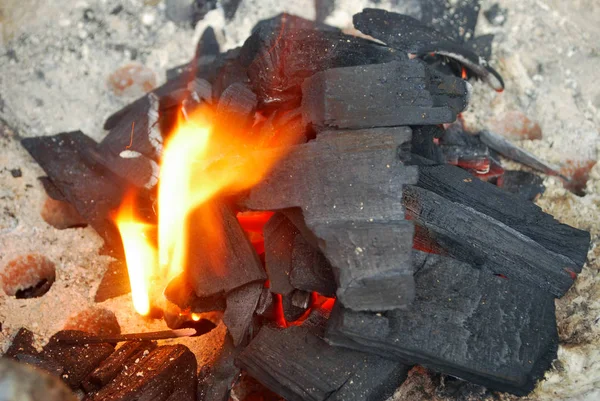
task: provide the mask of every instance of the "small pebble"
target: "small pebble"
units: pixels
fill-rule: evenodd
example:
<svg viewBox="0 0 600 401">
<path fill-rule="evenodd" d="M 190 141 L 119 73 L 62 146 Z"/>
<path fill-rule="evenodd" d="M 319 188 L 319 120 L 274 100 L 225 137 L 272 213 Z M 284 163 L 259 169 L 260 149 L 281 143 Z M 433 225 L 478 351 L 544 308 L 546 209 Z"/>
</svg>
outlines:
<svg viewBox="0 0 600 401">
<path fill-rule="evenodd" d="M 22 171 L 18 168 L 14 168 L 16 169 L 11 169 L 10 172 L 13 178 L 18 178 L 22 177 Z"/>
<path fill-rule="evenodd" d="M 75 227 L 82 227 L 86 225 L 86 222 L 72 205 L 65 201 L 59 201 L 48 197 L 45 201 L 40 214 L 43 220 L 50 225 L 60 230 Z"/>
</svg>

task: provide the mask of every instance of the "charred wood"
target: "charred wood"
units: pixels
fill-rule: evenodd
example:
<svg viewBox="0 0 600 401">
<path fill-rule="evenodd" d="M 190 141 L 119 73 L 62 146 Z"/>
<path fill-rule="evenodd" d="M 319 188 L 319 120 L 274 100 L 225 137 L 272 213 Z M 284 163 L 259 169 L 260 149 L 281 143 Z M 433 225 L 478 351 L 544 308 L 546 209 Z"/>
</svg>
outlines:
<svg viewBox="0 0 600 401">
<path fill-rule="evenodd" d="M 228 331 L 232 338 L 234 347 L 239 346 L 247 336 L 250 325 L 260 297 L 263 289 L 263 282 L 254 282 L 233 290 L 227 296 L 227 305 L 223 317 L 223 321 L 227 327 Z"/>
<path fill-rule="evenodd" d="M 294 289 L 290 282 L 290 274 L 292 267 L 292 257 L 294 241 L 299 232 L 293 223 L 281 212 L 274 214 L 264 227 L 265 257 L 265 265 L 270 285 L 271 292 L 284 295 L 290 294 Z"/>
<path fill-rule="evenodd" d="M 97 290 L 94 300 L 96 302 L 103 302 L 108 299 L 114 298 L 131 292 L 129 277 L 126 263 L 122 260 L 115 260 L 109 264 L 107 269 Z"/>
<path fill-rule="evenodd" d="M 3 356 L 9 358 L 16 358 L 18 354 L 22 354 L 37 355 L 38 353 L 33 344 L 33 332 L 32 332 L 25 328 L 20 328 L 17 333 L 14 337 L 11 344 Z"/>
<path fill-rule="evenodd" d="M 227 401 L 232 388 L 240 374 L 240 370 L 235 364 L 235 360 L 242 350 L 243 346 L 234 347 L 231 336 L 226 336 L 218 357 L 212 368 L 207 371 L 199 383 L 198 396 L 198 401 Z"/>
<path fill-rule="evenodd" d="M 526 199 L 532 201 L 545 192 L 545 188 L 542 178 L 536 174 L 524 171 L 505 171 L 496 181 L 497 186 L 503 189 Z"/>
<path fill-rule="evenodd" d="M 415 259 L 416 299 L 409 309 L 377 313 L 355 312 L 336 306 L 332 314 L 326 337 L 332 344 L 370 352 L 407 363 L 414 363 L 494 389 L 524 395 L 533 389 L 535 382 L 542 377 L 556 355 L 558 341 L 553 297 L 545 292 L 529 288 L 516 281 L 492 275 L 456 260 L 438 255 L 417 253 Z"/>
<path fill-rule="evenodd" d="M 293 246 L 292 254 L 291 269 L 289 277 L 290 284 L 295 288 L 309 292 L 316 292 L 328 297 L 334 297 L 337 289 L 333 272 L 333 268 L 319 249 L 314 247 L 307 242 L 302 235 L 296 235 Z"/>
<path fill-rule="evenodd" d="M 302 97 L 303 118 L 317 127 L 331 127 L 352 129 L 407 125 L 429 125 L 453 122 L 458 114 L 467 107 L 467 87 L 463 80 L 453 77 L 434 74 L 421 60 L 406 60 L 365 66 L 335 68 L 320 72 L 305 80 L 302 86 Z"/>
</svg>

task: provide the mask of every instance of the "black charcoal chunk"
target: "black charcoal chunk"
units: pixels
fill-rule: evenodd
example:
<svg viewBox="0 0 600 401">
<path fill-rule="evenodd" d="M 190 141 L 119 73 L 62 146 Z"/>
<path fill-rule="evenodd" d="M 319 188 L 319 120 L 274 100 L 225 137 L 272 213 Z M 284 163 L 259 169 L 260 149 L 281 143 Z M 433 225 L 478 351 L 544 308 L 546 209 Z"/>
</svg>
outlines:
<svg viewBox="0 0 600 401">
<path fill-rule="evenodd" d="M 503 172 L 505 173 L 497 179 L 496 185 L 501 188 L 509 192 L 513 193 L 530 201 L 535 200 L 540 195 L 544 193 L 545 189 L 542 177 L 534 173 L 523 171 L 514 171 L 511 170 Z"/>
<path fill-rule="evenodd" d="M 274 214 L 264 227 L 263 231 L 265 247 L 265 265 L 270 284 L 270 288 L 273 293 L 287 295 L 293 291 L 294 287 L 291 285 L 289 276 L 292 268 L 292 256 L 295 239 L 299 232 L 293 223 L 282 213 L 279 212 Z"/>
<path fill-rule="evenodd" d="M 223 320 L 229 332 L 232 337 L 234 346 L 240 345 L 245 338 L 252 321 L 253 316 L 263 289 L 263 283 L 258 282 L 248 284 L 232 291 L 227 296 L 227 305 L 223 316 Z"/>
<path fill-rule="evenodd" d="M 328 297 L 334 297 L 337 288 L 333 271 L 333 268 L 321 251 L 310 244 L 306 240 L 301 234 L 295 236 L 293 247 L 292 256 L 291 271 L 289 277 L 289 281 L 294 288 L 310 292 L 315 292 Z"/>
</svg>

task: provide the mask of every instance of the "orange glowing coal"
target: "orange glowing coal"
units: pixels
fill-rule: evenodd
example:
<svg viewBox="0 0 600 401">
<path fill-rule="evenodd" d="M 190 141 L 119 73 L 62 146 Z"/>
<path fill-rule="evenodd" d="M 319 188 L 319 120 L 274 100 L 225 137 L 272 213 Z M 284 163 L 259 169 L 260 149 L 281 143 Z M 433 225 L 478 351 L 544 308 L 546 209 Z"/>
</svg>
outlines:
<svg viewBox="0 0 600 401">
<path fill-rule="evenodd" d="M 130 275 L 134 307 L 139 314 L 146 315 L 149 311 L 149 305 L 155 302 L 158 306 L 161 302 L 150 295 L 159 289 L 161 294 L 169 281 L 188 269 L 186 257 L 190 240 L 187 230 L 190 215 L 202 205 L 217 196 L 234 194 L 248 189 L 260 182 L 278 160 L 285 155 L 291 145 L 297 143 L 297 139 L 282 132 L 275 139 L 272 134 L 262 136 L 255 132 L 240 132 L 239 127 L 231 126 L 228 121 L 215 121 L 215 113 L 206 108 L 201 108 L 192 113 L 180 113 L 176 127 L 166 141 L 161 161 L 158 191 L 158 228 L 158 249 L 151 248 L 143 239 L 143 233 L 148 227 L 136 220 L 130 203 L 124 202 L 118 215 L 117 224 L 122 236 Z M 212 240 L 222 240 L 221 223 L 210 216 L 203 216 L 203 223 L 210 228 Z"/>
</svg>

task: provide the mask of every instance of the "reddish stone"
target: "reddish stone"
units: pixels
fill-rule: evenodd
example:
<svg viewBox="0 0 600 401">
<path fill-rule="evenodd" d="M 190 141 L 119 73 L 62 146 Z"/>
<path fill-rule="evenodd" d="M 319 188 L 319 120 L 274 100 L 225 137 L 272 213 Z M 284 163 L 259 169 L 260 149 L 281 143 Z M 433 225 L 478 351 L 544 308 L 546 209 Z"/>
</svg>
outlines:
<svg viewBox="0 0 600 401">
<path fill-rule="evenodd" d="M 92 307 L 70 317 L 64 325 L 63 330 L 76 330 L 85 332 L 96 335 L 117 335 L 121 333 L 121 329 L 117 319 L 114 313 L 107 309 L 96 307 Z"/>
<path fill-rule="evenodd" d="M 154 72 L 150 69 L 138 63 L 129 63 L 115 70 L 108 78 L 108 86 L 116 95 L 120 96 L 126 94 L 135 95 L 148 92 L 155 88 L 157 84 L 157 80 Z"/>
<path fill-rule="evenodd" d="M 509 111 L 491 120 L 489 125 L 490 125 L 491 130 L 509 139 L 520 140 L 528 139 L 531 140 L 542 139 L 542 132 L 538 123 L 531 120 L 521 112 L 517 111 Z"/>
<path fill-rule="evenodd" d="M 0 283 L 5 293 L 10 296 L 18 296 L 20 292 L 26 291 L 40 287 L 41 291 L 36 291 L 35 295 L 22 297 L 26 298 L 40 296 L 47 292 L 52 284 L 55 280 L 55 267 L 54 263 L 44 256 L 37 254 L 27 254 L 15 258 L 8 261 L 0 270 Z"/>
<path fill-rule="evenodd" d="M 70 203 L 63 201 L 59 201 L 48 197 L 44 203 L 41 212 L 41 216 L 46 223 L 58 229 L 64 229 L 74 227 L 82 226 L 86 225 L 86 222 L 77 211 Z"/>
<path fill-rule="evenodd" d="M 569 178 L 571 181 L 564 181 L 563 184 L 566 189 L 578 195 L 584 195 L 591 169 L 596 165 L 597 161 L 595 160 L 591 160 L 577 161 L 567 160 L 565 164 L 560 170 L 561 174 Z"/>
</svg>

